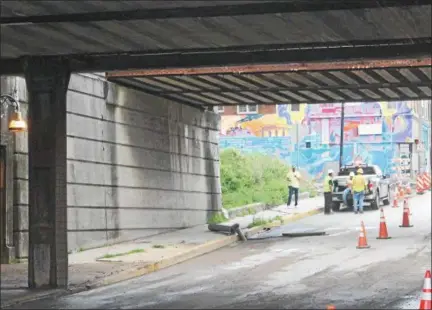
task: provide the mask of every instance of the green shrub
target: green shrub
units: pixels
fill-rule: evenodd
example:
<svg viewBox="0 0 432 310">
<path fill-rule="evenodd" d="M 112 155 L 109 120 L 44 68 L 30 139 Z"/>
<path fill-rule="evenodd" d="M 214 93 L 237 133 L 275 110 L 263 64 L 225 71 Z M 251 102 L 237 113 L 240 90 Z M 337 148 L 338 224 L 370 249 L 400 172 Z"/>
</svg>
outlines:
<svg viewBox="0 0 432 310">
<path fill-rule="evenodd" d="M 221 165 L 221 176 L 222 198 L 224 208 L 228 209 L 258 202 L 270 205 L 278 205 L 286 202 L 287 196 L 287 185 L 286 176 L 289 170 L 288 165 L 276 158 L 271 156 L 260 154 L 242 154 L 238 151 L 233 149 L 225 149 L 220 153 Z"/>
<path fill-rule="evenodd" d="M 250 228 L 258 226 L 262 226 L 267 224 L 271 222 L 270 221 L 260 218 L 254 218 L 252 222 L 246 227 L 249 228 Z"/>
<path fill-rule="evenodd" d="M 216 213 L 208 219 L 207 223 L 210 224 L 217 224 L 222 223 L 228 220 L 222 213 L 218 212 L 219 213 Z"/>
</svg>

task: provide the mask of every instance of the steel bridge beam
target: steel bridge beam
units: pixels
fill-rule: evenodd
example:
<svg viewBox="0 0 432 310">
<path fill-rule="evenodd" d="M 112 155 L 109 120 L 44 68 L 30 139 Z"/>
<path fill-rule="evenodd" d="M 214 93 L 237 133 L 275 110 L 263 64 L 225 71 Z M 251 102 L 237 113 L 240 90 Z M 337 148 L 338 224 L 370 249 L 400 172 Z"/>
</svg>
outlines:
<svg viewBox="0 0 432 310">
<path fill-rule="evenodd" d="M 372 59 L 376 60 L 418 58 L 430 57 L 432 46 L 430 38 L 425 38 L 413 43 L 406 40 L 378 41 L 360 41 L 353 45 L 324 45 L 318 46 L 280 45 L 276 48 L 272 47 L 257 49 L 246 47 L 221 50 L 204 49 L 200 50 L 188 50 L 173 52 L 121 53 L 111 54 L 56 56 L 44 58 L 51 59 L 62 58 L 67 59 L 70 64 L 71 72 L 114 71 L 125 70 L 185 68 L 216 67 L 255 64 L 303 63 L 332 62 Z M 22 59 L 0 59 L 0 73 L 7 75 L 18 75 L 23 73 Z"/>
<path fill-rule="evenodd" d="M 297 0 L 295 1 L 263 1 L 259 3 L 254 3 L 192 7 L 183 7 L 155 9 L 147 9 L 120 11 L 105 11 L 86 13 L 30 16 L 24 16 L 4 17 L 0 18 L 0 24 L 5 25 L 55 23 L 67 22 L 69 23 L 86 22 L 115 21 L 145 20 L 179 18 L 217 17 L 228 16 L 237 16 L 269 14 L 323 11 L 366 9 L 396 7 L 402 7 L 430 5 L 430 0 L 415 0 L 410 1 L 402 0 L 347 0 L 343 1 L 339 0 L 321 0 L 307 1 Z"/>
</svg>

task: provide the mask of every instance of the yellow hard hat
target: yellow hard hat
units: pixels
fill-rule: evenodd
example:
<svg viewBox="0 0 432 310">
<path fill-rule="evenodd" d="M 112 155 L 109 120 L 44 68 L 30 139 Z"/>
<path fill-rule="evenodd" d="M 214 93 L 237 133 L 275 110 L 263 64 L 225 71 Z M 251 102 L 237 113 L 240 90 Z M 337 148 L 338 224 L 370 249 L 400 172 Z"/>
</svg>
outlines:
<svg viewBox="0 0 432 310">
<path fill-rule="evenodd" d="M 357 171 L 357 173 L 363 174 L 363 169 L 361 168 L 360 167 Z"/>
</svg>

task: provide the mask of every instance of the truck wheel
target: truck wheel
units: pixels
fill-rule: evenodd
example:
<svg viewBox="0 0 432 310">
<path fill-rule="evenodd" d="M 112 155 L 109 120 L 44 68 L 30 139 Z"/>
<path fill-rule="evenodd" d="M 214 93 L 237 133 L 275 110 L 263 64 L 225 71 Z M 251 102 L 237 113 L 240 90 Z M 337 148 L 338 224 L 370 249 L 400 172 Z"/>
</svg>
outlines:
<svg viewBox="0 0 432 310">
<path fill-rule="evenodd" d="M 375 196 L 373 201 L 372 201 L 370 206 L 372 210 L 378 210 L 379 208 L 380 202 L 379 197 L 379 193 L 377 192 Z"/>
<path fill-rule="evenodd" d="M 388 197 L 384 198 L 383 203 L 385 205 L 390 205 L 390 200 L 391 202 L 390 195 L 390 190 L 388 187 L 388 191 L 387 196 Z"/>
<path fill-rule="evenodd" d="M 342 204 L 335 202 L 333 202 L 332 205 L 332 209 L 334 212 L 338 212 L 340 209 L 340 205 Z"/>
</svg>

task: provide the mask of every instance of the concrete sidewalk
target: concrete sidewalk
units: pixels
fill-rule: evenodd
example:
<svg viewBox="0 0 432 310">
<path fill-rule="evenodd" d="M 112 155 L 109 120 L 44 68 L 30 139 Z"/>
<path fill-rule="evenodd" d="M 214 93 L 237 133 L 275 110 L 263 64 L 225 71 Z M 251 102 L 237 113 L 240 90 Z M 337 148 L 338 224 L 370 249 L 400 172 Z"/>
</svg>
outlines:
<svg viewBox="0 0 432 310">
<path fill-rule="evenodd" d="M 119 282 L 144 275 L 210 252 L 238 241 L 237 236 L 229 236 L 212 232 L 207 229 L 207 224 L 139 239 L 129 242 L 69 254 L 69 291 L 60 290 L 36 291 L 27 289 L 27 263 L 1 265 L 1 307 L 3 308 L 14 304 L 55 295 L 60 295 L 77 292 Z M 229 220 L 226 224 L 239 223 L 244 232 L 249 235 L 262 231 L 262 226 L 247 229 L 248 225 L 257 219 L 273 220 L 277 217 L 286 223 L 319 213 L 322 209 L 323 203 L 323 197 L 317 197 L 301 200 L 297 208 L 289 208 L 285 205 L 269 210 L 262 211 L 254 215 L 249 215 Z M 281 225 L 277 220 L 271 224 L 267 223 L 265 227 Z"/>
</svg>

